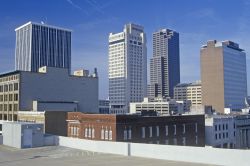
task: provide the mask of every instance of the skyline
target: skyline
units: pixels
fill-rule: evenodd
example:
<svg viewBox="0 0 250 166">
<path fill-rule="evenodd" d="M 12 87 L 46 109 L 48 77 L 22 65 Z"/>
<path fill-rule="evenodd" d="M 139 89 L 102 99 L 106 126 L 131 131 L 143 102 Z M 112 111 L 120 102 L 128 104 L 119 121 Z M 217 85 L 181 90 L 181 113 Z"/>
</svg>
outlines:
<svg viewBox="0 0 250 166">
<path fill-rule="evenodd" d="M 110 0 L 105 2 L 92 0 L 79 1 L 75 0 L 47 1 L 36 2 L 30 1 L 24 4 L 18 1 L 9 1 L 5 0 L 0 7 L 1 12 L 0 17 L 1 24 L 0 29 L 0 73 L 6 72 L 14 69 L 15 41 L 15 28 L 29 21 L 39 22 L 43 21 L 48 24 L 62 27 L 72 29 L 72 71 L 80 68 L 84 68 L 93 71 L 94 67 L 98 67 L 99 79 L 99 96 L 103 99 L 108 97 L 108 35 L 112 32 L 114 33 L 122 31 L 124 24 L 131 22 L 142 25 L 144 27 L 147 37 L 147 56 L 148 62 L 152 55 L 152 33 L 162 28 L 169 28 L 177 31 L 180 35 L 180 66 L 181 82 L 192 82 L 200 79 L 200 49 L 203 44 L 206 44 L 207 40 L 231 40 L 239 44 L 245 51 L 247 55 L 248 72 L 250 72 L 249 62 L 250 62 L 249 54 L 250 50 L 248 34 L 248 28 L 250 24 L 248 20 L 250 16 L 250 1 L 217 1 L 213 0 L 201 1 L 193 1 L 196 5 L 186 2 L 180 0 L 175 2 L 159 0 L 145 3 L 142 6 L 140 1 L 129 3 L 131 1 Z M 250 86 L 250 78 L 248 78 L 248 93 Z M 149 62 L 148 64 L 148 72 L 149 70 Z M 103 62 L 97 64 L 96 62 Z"/>
</svg>

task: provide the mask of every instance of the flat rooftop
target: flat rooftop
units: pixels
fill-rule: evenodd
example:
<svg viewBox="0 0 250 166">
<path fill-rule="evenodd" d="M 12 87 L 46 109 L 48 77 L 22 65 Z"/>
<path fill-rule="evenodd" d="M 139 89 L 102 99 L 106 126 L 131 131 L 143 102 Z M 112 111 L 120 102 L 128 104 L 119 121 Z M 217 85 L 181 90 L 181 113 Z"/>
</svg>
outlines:
<svg viewBox="0 0 250 166">
<path fill-rule="evenodd" d="M 152 166 L 150 165 L 157 166 L 180 166 L 178 165 L 187 166 L 205 166 L 207 165 L 201 164 L 190 163 L 173 161 L 150 159 L 146 158 L 132 157 L 123 156 L 119 155 L 107 154 L 92 152 L 73 149 L 64 147 L 56 146 L 43 147 L 39 148 L 25 149 L 19 149 L 11 148 L 6 146 L 0 145 L 0 166 L 26 166 L 30 165 L 41 166 L 64 166 L 62 165 L 80 166 L 84 165 L 91 166 L 97 166 L 102 165 L 115 166 L 119 165 L 120 166 Z"/>
</svg>

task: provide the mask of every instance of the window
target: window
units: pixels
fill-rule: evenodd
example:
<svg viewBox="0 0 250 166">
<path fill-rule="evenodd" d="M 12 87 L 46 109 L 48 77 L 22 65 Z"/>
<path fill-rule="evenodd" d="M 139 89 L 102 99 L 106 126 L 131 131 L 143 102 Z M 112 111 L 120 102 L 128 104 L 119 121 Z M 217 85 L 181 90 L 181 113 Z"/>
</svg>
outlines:
<svg viewBox="0 0 250 166">
<path fill-rule="evenodd" d="M 13 91 L 13 84 L 9 84 L 9 91 Z"/>
<path fill-rule="evenodd" d="M 9 101 L 13 101 L 13 94 L 9 94 Z"/>
<path fill-rule="evenodd" d="M 103 141 L 104 137 L 104 130 L 102 125 L 101 134 L 101 138 Z"/>
<path fill-rule="evenodd" d="M 176 125 L 174 125 L 174 135 L 176 135 Z"/>
<path fill-rule="evenodd" d="M 4 85 L 4 92 L 8 92 L 8 85 Z"/>
<path fill-rule="evenodd" d="M 219 132 L 221 129 L 221 125 L 219 123 Z"/>
<path fill-rule="evenodd" d="M 109 135 L 107 127 L 106 126 L 105 133 L 105 140 L 108 140 L 108 135 Z"/>
<path fill-rule="evenodd" d="M 221 139 L 221 133 L 219 133 L 219 139 Z"/>
<path fill-rule="evenodd" d="M 125 127 L 124 132 L 124 140 L 127 140 L 127 131 Z"/>
<path fill-rule="evenodd" d="M 88 128 L 88 137 L 91 138 L 92 132 L 92 130 L 90 126 Z"/>
<path fill-rule="evenodd" d="M 142 138 L 145 138 L 145 127 L 143 127 L 141 128 L 142 134 Z"/>
<path fill-rule="evenodd" d="M 198 145 L 198 136 L 195 136 L 195 144 Z"/>
<path fill-rule="evenodd" d="M 149 129 L 149 137 L 152 137 L 152 126 L 150 126 Z"/>
<path fill-rule="evenodd" d="M 217 131 L 217 125 L 215 125 L 215 131 Z"/>
<path fill-rule="evenodd" d="M 182 139 L 182 143 L 185 147 L 186 143 L 186 137 L 183 137 Z"/>
<path fill-rule="evenodd" d="M 177 138 L 174 138 L 173 140 L 173 144 L 176 145 L 177 145 Z"/>
<path fill-rule="evenodd" d="M 222 127 L 223 129 L 224 130 L 225 130 L 225 126 L 224 123 Z"/>
<path fill-rule="evenodd" d="M 132 137 L 132 133 L 131 126 L 128 131 L 128 139 L 131 139 Z"/>
<path fill-rule="evenodd" d="M 95 130 L 92 126 L 92 138 L 95 138 Z"/>
<path fill-rule="evenodd" d="M 112 140 L 112 131 L 110 126 L 109 133 L 109 140 Z"/>
<path fill-rule="evenodd" d="M 166 124 L 165 128 L 166 136 L 168 136 L 168 126 Z"/>
<path fill-rule="evenodd" d="M 197 134 L 198 130 L 198 125 L 199 124 L 195 123 L 195 131 Z"/>
<path fill-rule="evenodd" d="M 167 145 L 169 144 L 169 140 L 167 138 L 165 141 L 166 146 Z"/>
<path fill-rule="evenodd" d="M 225 137 L 225 133 L 223 133 L 223 140 Z"/>
<path fill-rule="evenodd" d="M 185 134 L 185 124 L 183 124 L 183 134 Z"/>
<path fill-rule="evenodd" d="M 89 137 L 88 136 L 88 128 L 85 128 L 85 138 Z"/>
<path fill-rule="evenodd" d="M 217 140 L 217 134 L 215 134 L 215 140 Z"/>
<path fill-rule="evenodd" d="M 18 94 L 14 94 L 14 101 L 18 101 Z"/>
<path fill-rule="evenodd" d="M 156 126 L 156 136 L 159 137 L 159 126 Z"/>
<path fill-rule="evenodd" d="M 17 91 L 18 89 L 18 83 L 14 83 L 14 91 Z"/>
<path fill-rule="evenodd" d="M 228 124 L 226 124 L 226 130 L 228 130 Z"/>
</svg>

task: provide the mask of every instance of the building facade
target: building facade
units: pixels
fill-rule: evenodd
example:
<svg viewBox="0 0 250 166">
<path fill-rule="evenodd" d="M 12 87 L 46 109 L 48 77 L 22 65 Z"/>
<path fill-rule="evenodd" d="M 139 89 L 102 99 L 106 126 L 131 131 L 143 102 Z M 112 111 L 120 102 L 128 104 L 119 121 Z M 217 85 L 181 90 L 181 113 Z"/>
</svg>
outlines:
<svg viewBox="0 0 250 166">
<path fill-rule="evenodd" d="M 205 135 L 204 120 L 204 115 L 196 115 L 174 116 L 146 116 L 146 117 L 135 115 L 114 115 L 92 114 L 86 114 L 74 112 L 70 112 L 68 115 L 68 136 L 73 137 L 85 139 L 98 140 L 108 141 L 129 142 L 141 143 L 162 144 L 173 145 L 196 146 L 204 146 L 205 144 L 204 139 Z"/>
<path fill-rule="evenodd" d="M 205 117 L 205 125 L 206 145 L 218 148 L 228 148 L 245 149 L 249 149 L 250 147 L 250 116 L 248 115 L 214 115 L 210 116 Z"/>
<path fill-rule="evenodd" d="M 129 102 L 141 102 L 146 95 L 147 81 L 147 60 L 146 39 L 146 35 L 144 32 L 143 27 L 138 25 L 132 24 L 127 24 L 124 28 L 123 32 L 117 33 L 116 34 L 110 33 L 109 38 L 109 89 L 110 109 L 110 113 L 117 114 L 123 114 L 129 112 Z"/>
<path fill-rule="evenodd" d="M 68 70 L 69 69 L 46 67 L 39 68 L 39 72 L 17 71 L 6 73 L 0 75 L 0 119 L 4 120 L 15 121 L 17 120 L 18 112 L 22 112 L 23 115 L 28 116 L 28 114 L 24 114 L 23 112 L 31 111 L 31 115 L 33 115 L 32 112 L 51 111 L 74 111 L 87 112 L 98 113 L 98 77 L 88 77 L 69 75 Z"/>
<path fill-rule="evenodd" d="M 191 101 L 191 109 L 195 109 L 196 110 L 201 108 L 202 106 L 202 95 L 201 86 L 202 86 L 200 81 L 196 81 L 198 82 L 190 83 L 183 83 L 177 84 L 174 88 L 174 99 L 177 100 L 187 100 Z"/>
<path fill-rule="evenodd" d="M 144 101 L 142 102 L 134 103 L 130 103 L 130 112 L 131 114 L 148 115 L 154 115 L 165 116 L 185 113 L 190 111 L 191 102 L 187 100 L 183 101 L 177 101 L 173 99 L 161 99 L 163 98 L 153 100 L 153 101 L 148 100 L 148 98 L 144 98 Z"/>
<path fill-rule="evenodd" d="M 148 95 L 150 98 L 161 97 L 172 97 L 173 99 L 174 93 L 174 86 L 176 86 L 180 81 L 180 70 L 179 47 L 179 33 L 169 29 L 162 29 L 152 34 L 154 35 L 153 36 L 153 56 L 150 61 L 150 83 L 148 87 Z"/>
<path fill-rule="evenodd" d="M 102 114 L 109 114 L 110 110 L 110 103 L 109 99 L 105 100 L 99 100 L 99 113 Z"/>
<path fill-rule="evenodd" d="M 246 61 L 246 55 L 244 51 L 240 48 L 238 44 L 230 41 L 224 41 L 220 42 L 214 41 L 208 41 L 206 45 L 202 46 L 201 51 L 201 70 L 202 92 L 202 104 L 205 106 L 212 106 L 215 111 L 222 113 L 224 113 L 224 108 L 230 108 L 233 110 L 240 110 L 245 107 L 245 97 L 247 97 L 247 84 Z"/>
<path fill-rule="evenodd" d="M 42 24 L 31 22 L 29 22 L 15 29 L 16 33 L 16 38 L 15 61 L 15 69 L 25 71 L 32 71 L 37 72 L 40 67 L 45 66 L 61 68 L 66 68 L 70 73 L 71 63 L 71 30 L 63 28 Z"/>
</svg>

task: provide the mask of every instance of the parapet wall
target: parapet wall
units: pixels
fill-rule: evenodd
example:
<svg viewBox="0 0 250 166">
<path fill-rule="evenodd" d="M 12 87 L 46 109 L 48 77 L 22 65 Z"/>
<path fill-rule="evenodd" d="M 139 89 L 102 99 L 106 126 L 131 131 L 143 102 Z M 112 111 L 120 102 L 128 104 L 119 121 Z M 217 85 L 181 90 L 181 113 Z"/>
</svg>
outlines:
<svg viewBox="0 0 250 166">
<path fill-rule="evenodd" d="M 197 147 L 181 146 L 163 145 L 151 144 L 129 143 L 120 142 L 98 141 L 86 140 L 82 139 L 66 137 L 59 136 L 57 139 L 58 141 L 58 145 L 77 149 L 91 151 L 96 152 L 116 154 L 120 155 L 140 157 L 167 160 L 188 162 L 197 163 L 202 163 L 206 164 L 235 166 L 236 165 L 245 166 L 249 166 L 250 160 L 249 155 L 250 157 L 250 150 L 225 149 L 221 149 L 208 147 Z"/>
</svg>

